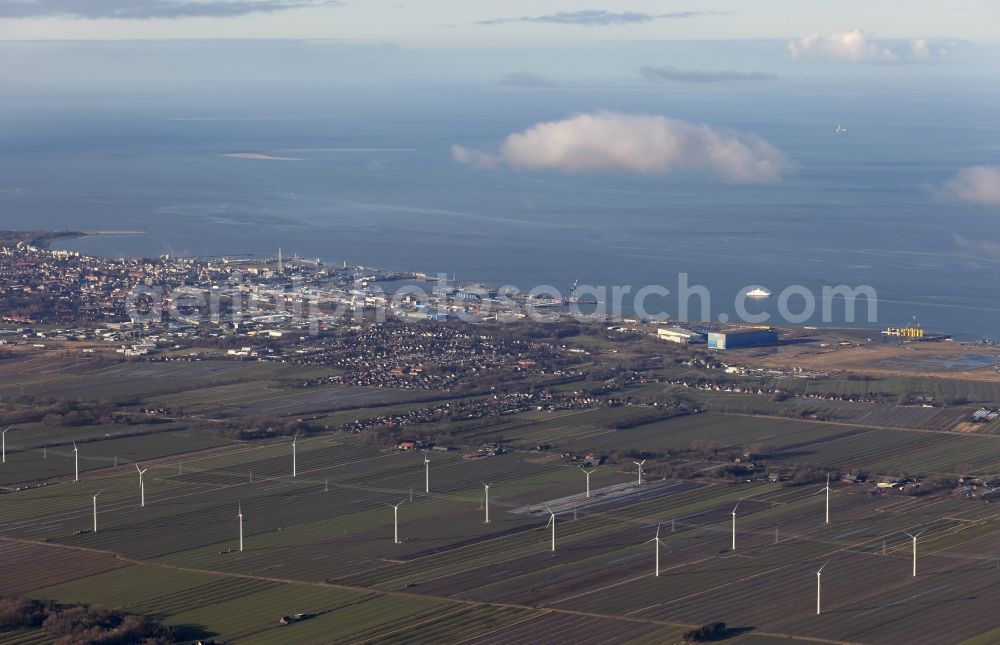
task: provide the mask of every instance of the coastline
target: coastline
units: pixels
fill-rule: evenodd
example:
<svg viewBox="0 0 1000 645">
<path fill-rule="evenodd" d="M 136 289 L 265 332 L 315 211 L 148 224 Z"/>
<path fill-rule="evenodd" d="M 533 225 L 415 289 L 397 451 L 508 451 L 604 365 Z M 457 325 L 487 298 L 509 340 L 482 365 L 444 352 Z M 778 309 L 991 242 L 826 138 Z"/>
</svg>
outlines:
<svg viewBox="0 0 1000 645">
<path fill-rule="evenodd" d="M 126 235 L 145 235 L 149 232 L 145 230 L 81 230 L 77 231 L 65 230 L 24 230 L 0 229 L 0 246 L 14 245 L 22 243 L 50 250 L 52 244 L 59 241 L 77 239 L 88 237 Z"/>
<path fill-rule="evenodd" d="M 29 230 L 0 230 L 0 246 L 23 243 L 42 248 L 48 249 L 52 243 L 61 240 L 75 239 L 87 236 L 91 234 L 84 231 L 69 231 Z"/>
<path fill-rule="evenodd" d="M 117 237 L 149 234 L 148 230 L 127 229 L 101 230 L 92 229 L 79 231 L 0 231 L 0 243 L 30 240 L 36 240 L 47 249 L 55 242 L 56 249 L 73 250 L 74 244 L 59 245 L 58 242 L 84 238 Z M 854 323 L 838 320 L 832 322 L 808 321 L 790 326 L 808 331 L 811 327 L 821 330 L 846 329 L 858 333 L 871 335 L 879 332 L 894 322 Z M 676 318 L 669 311 L 670 318 L 664 320 L 664 324 L 684 324 L 715 328 L 720 328 L 739 323 L 723 308 L 717 318 L 684 320 Z M 988 337 L 984 334 L 968 330 L 955 331 L 953 327 L 954 321 L 939 321 L 933 328 L 959 342 L 977 343 Z M 433 280 L 431 272 L 426 273 L 398 266 L 388 269 L 365 265 L 354 265 L 358 269 L 378 273 L 384 271 L 391 274 L 416 276 L 407 280 L 418 279 Z M 240 256 L 179 256 L 207 260 L 216 260 L 224 258 L 238 258 L 243 262 L 263 262 L 274 261 L 272 256 L 248 254 Z M 752 298 L 748 300 L 762 311 L 771 313 L 770 321 L 776 321 L 774 308 L 779 298 Z M 481 280 L 456 281 L 451 277 L 453 287 L 470 286 L 482 286 L 488 284 L 503 284 L 504 280 L 495 281 Z M 85 255 L 108 258 L 120 256 L 106 251 L 79 251 Z M 621 313 L 624 320 L 635 316 L 635 312 L 627 306 Z M 129 253 L 120 255 L 151 258 L 155 256 L 138 253 Z M 723 290 L 723 302 L 728 302 L 731 295 Z M 896 322 L 891 313 L 881 320 Z M 324 264 L 339 266 L 324 259 Z M 718 312 L 713 307 L 713 315 Z M 455 275 L 449 271 L 448 276 Z"/>
</svg>

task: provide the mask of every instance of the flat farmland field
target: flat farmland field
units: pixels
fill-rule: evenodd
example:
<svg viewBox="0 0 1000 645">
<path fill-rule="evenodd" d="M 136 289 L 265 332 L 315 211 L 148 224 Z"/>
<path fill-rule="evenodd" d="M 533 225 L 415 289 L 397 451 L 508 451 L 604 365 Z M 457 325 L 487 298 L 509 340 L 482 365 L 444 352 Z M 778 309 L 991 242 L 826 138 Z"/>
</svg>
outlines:
<svg viewBox="0 0 1000 645">
<path fill-rule="evenodd" d="M 792 397 L 782 402 L 774 401 L 770 397 L 753 394 L 697 391 L 691 394 L 692 398 L 700 402 L 710 411 L 779 416 L 788 411 L 802 411 L 826 420 L 875 427 L 907 429 L 952 430 L 960 423 L 968 421 L 977 407 L 968 405 L 940 407 L 926 407 L 915 405 L 904 406 L 886 403 L 861 402 L 819 399 L 806 397 Z"/>
<path fill-rule="evenodd" d="M 690 628 L 718 621 L 727 623 L 729 642 L 756 644 L 784 642 L 988 642 L 996 627 L 990 604 L 1000 591 L 1000 512 L 981 500 L 951 495 L 871 494 L 868 486 L 832 485 L 829 525 L 820 484 L 791 485 L 756 476 L 721 478 L 701 474 L 727 463 L 708 456 L 684 457 L 686 449 L 705 444 L 738 454 L 751 443 L 770 445 L 769 468 L 792 471 L 799 467 L 927 476 L 1000 470 L 1000 436 L 889 425 L 892 414 L 914 425 L 944 427 L 959 410 L 870 408 L 867 419 L 889 414 L 878 425 L 708 412 L 662 419 L 647 405 L 549 411 L 540 409 L 488 419 L 453 419 L 435 423 L 460 449 L 421 452 L 394 449 L 363 435 L 321 433 L 292 437 L 236 441 L 171 420 L 149 435 L 115 436 L 116 423 L 78 428 L 27 422 L 11 432 L 0 481 L 12 484 L 0 498 L 0 579 L 3 593 L 99 605 L 158 617 L 188 638 L 251 643 L 293 642 L 478 643 L 558 641 L 570 632 L 574 642 L 679 643 Z M 334 387 L 293 388 L 281 367 L 244 381 L 234 365 L 181 367 L 177 378 L 208 378 L 197 386 L 139 396 L 144 404 L 222 415 L 266 414 L 281 418 L 314 408 L 325 425 L 424 404 L 389 402 L 398 392 Z M 696 467 L 689 479 L 662 479 L 658 465 L 675 458 Z M 38 629 L 0 634 L 2 642 L 45 642 Z M 589 453 L 610 455 L 609 462 L 585 472 L 572 458 Z M 142 378 L 131 364 L 117 364 L 107 378 Z M 280 627 L 278 617 L 302 611 L 317 615 L 300 623 Z M 912 541 L 906 534 L 919 532 L 918 576 L 912 576 Z M 823 568 L 822 613 L 816 615 L 816 570 Z M 78 441 L 81 479 L 73 482 L 72 440 Z M 494 440 L 509 451 L 487 457 L 479 448 Z M 649 455 L 642 481 L 633 461 Z M 140 492 L 137 465 L 146 468 Z"/>
<path fill-rule="evenodd" d="M 409 595 L 389 595 L 363 591 L 171 569 L 153 565 L 121 564 L 119 569 L 102 574 L 94 572 L 87 579 L 50 585 L 45 579 L 22 578 L 15 588 L 18 593 L 69 603 L 96 604 L 128 612 L 153 614 L 178 630 L 180 637 L 192 640 L 213 638 L 228 642 L 268 643 L 279 642 L 314 643 L 344 642 L 433 642 L 434 630 L 451 638 L 475 638 L 544 614 L 530 609 L 492 607 Z M 306 611 L 317 615 L 311 619 L 292 625 L 279 625 L 279 617 Z M 30 642 L 40 634 L 27 629 L 14 639 L 10 633 L 2 634 L 4 643 Z M 427 624 L 433 627 L 424 638 L 415 641 L 408 636 L 412 628 Z M 60 547 L 40 547 L 47 557 L 60 557 Z M 608 620 L 606 631 L 612 631 L 614 621 Z"/>
<path fill-rule="evenodd" d="M 178 455 L 233 445 L 233 441 L 220 438 L 208 431 L 174 429 L 150 434 L 130 436 L 93 437 L 84 435 L 77 444 L 79 469 L 81 473 L 104 469 L 113 470 L 116 463 L 118 472 L 134 471 L 133 464 Z M 72 439 L 68 437 L 52 447 L 23 449 L 23 443 L 41 443 L 42 437 L 49 438 L 47 427 L 32 435 L 30 427 L 26 427 L 18 436 L 23 442 L 19 447 L 8 436 L 8 458 L 0 472 L 0 484 L 13 484 L 20 482 L 52 478 L 73 478 L 75 469 Z"/>
<path fill-rule="evenodd" d="M 227 415 L 248 414 L 293 414 L 386 404 L 420 397 L 419 391 L 337 386 L 306 388 L 291 387 L 291 383 L 328 374 L 329 370 L 318 371 L 315 367 L 233 360 L 144 362 L 120 360 L 113 361 L 47 354 L 0 362 L 0 396 L 47 396 L 55 391 L 64 399 L 96 400 L 139 404 L 151 407 L 183 408 L 195 413 Z"/>
<path fill-rule="evenodd" d="M 109 554 L 96 554 L 92 552 L 61 548 L 53 548 L 47 545 L 24 541 L 0 539 L 0 596 L 13 595 L 30 591 L 35 588 L 91 578 L 100 574 L 130 566 Z M 39 562 L 44 562 L 46 566 L 40 567 Z"/>
<path fill-rule="evenodd" d="M 253 378 L 270 378 L 281 370 L 281 366 L 230 361 L 151 362 L 123 361 L 111 362 L 86 358 L 67 358 L 47 355 L 15 361 L 4 361 L 0 368 L 0 391 L 8 394 L 47 395 L 56 390 L 61 397 L 98 400 L 107 398 L 132 399 L 160 392 L 178 391 L 210 384 Z"/>
<path fill-rule="evenodd" d="M 576 437 L 564 429 L 558 449 L 578 452 L 624 450 L 643 452 L 689 449 L 697 442 L 716 442 L 721 448 L 741 450 L 754 443 L 771 445 L 776 449 L 769 462 L 782 465 L 811 464 L 829 468 L 852 469 L 895 475 L 904 472 L 923 474 L 970 472 L 995 472 L 1000 469 L 1000 444 L 994 435 L 937 432 L 912 429 L 875 429 L 859 426 L 768 417 L 703 413 L 654 422 L 623 430 L 609 430 L 588 422 L 588 411 L 571 418 L 579 430 Z M 508 437 L 518 432 L 521 440 L 527 444 L 544 442 L 549 427 L 559 428 L 562 424 L 557 415 L 548 420 L 522 426 L 511 431 L 500 428 L 495 436 Z"/>
<path fill-rule="evenodd" d="M 801 637 L 831 642 L 895 643 L 918 634 L 946 643 L 990 633 L 990 601 L 1000 590 L 996 549 L 998 512 L 981 502 L 935 497 L 872 496 L 860 488 L 837 485 L 831 498 L 831 525 L 824 524 L 823 498 L 813 486 L 792 487 L 763 482 L 732 484 L 653 480 L 638 486 L 631 468 L 606 466 L 591 475 L 592 499 L 585 498 L 583 473 L 549 454 L 526 452 L 472 459 L 456 451 L 429 454 L 431 493 L 425 493 L 424 454 L 382 450 L 342 437 L 299 438 L 296 477 L 291 476 L 290 441 L 278 440 L 231 447 L 178 463 L 152 465 L 146 475 L 146 507 L 139 508 L 136 473 L 88 472 L 80 483 L 66 482 L 5 495 L 0 506 L 0 530 L 12 555 L 26 543 L 71 554 L 72 563 L 40 576 L 35 589 L 8 584 L 9 591 L 72 602 L 89 602 L 161 615 L 190 634 L 258 643 L 293 636 L 300 642 L 320 642 L 341 633 L 346 642 L 447 642 L 530 638 L 531 629 L 554 633 L 580 625 L 595 644 L 619 634 L 621 642 L 675 642 L 686 628 L 719 620 L 735 628 L 733 640 Z M 620 432 L 699 433 L 722 423 L 715 435 L 722 438 L 726 417 L 696 416 Z M 922 531 L 918 577 L 912 577 L 908 532 Z M 824 573 L 824 614 L 815 616 L 815 571 L 829 561 Z M 300 624 L 279 628 L 277 616 L 303 611 L 320 614 Z M 775 434 L 800 440 L 805 426 L 817 432 L 829 429 L 793 422 Z M 659 576 L 654 575 L 657 529 L 662 539 Z M 485 523 L 484 482 L 490 483 L 490 523 Z M 93 533 L 93 494 L 98 493 L 98 532 Z M 546 507 L 555 509 L 555 552 Z M 964 618 L 958 628 L 942 617 L 956 611 Z M 394 503 L 398 508 L 399 543 L 394 543 Z M 736 550 L 732 548 L 733 507 L 737 511 Z M 243 516 L 244 550 L 239 551 L 240 510 Z M 407 625 L 422 625 L 415 638 Z"/>
<path fill-rule="evenodd" d="M 182 409 L 188 413 L 221 416 L 303 414 L 349 408 L 355 408 L 386 404 L 421 397 L 419 392 L 386 388 L 371 388 L 331 385 L 307 388 L 292 388 L 268 381 L 254 381 L 212 386 L 189 390 L 179 393 L 156 395 L 145 400 L 150 404 Z"/>
<path fill-rule="evenodd" d="M 451 433 L 467 443 L 474 443 L 478 441 L 497 441 L 519 448 L 531 449 L 540 443 L 557 447 L 572 445 L 577 442 L 613 432 L 611 424 L 637 415 L 637 411 L 626 408 L 609 408 L 605 409 L 548 411 L 532 411 L 512 416 L 497 423 L 483 425 L 476 422 L 455 421 L 448 426 Z"/>
</svg>

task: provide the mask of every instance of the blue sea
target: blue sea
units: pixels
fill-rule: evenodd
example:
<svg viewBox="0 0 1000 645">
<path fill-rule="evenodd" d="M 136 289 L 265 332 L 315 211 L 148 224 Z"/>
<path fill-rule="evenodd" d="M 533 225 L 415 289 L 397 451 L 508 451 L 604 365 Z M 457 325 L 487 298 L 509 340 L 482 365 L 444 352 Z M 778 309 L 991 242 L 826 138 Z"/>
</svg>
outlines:
<svg viewBox="0 0 1000 645">
<path fill-rule="evenodd" d="M 1000 91 L 986 87 L 853 86 L 843 80 L 835 84 L 783 83 L 779 87 L 667 89 L 600 87 L 529 90 L 479 86 L 241 87 L 97 93 L 86 96 L 21 93 L 0 108 L 0 226 L 7 228 L 147 231 L 142 235 L 101 235 L 61 242 L 58 246 L 95 254 L 213 256 L 230 254 L 291 255 L 391 269 L 455 274 L 458 281 L 529 287 L 548 283 L 565 292 L 574 281 L 594 285 L 663 285 L 676 294 L 679 273 L 711 292 L 711 317 L 735 317 L 734 296 L 747 285 L 764 285 L 776 295 L 756 308 L 774 312 L 778 294 L 789 285 L 802 285 L 818 295 L 824 285 L 872 286 L 878 294 L 877 322 L 859 320 L 865 326 L 906 325 L 915 317 L 927 329 L 969 339 L 1000 337 L 1000 210 L 949 197 L 941 186 L 961 168 L 1000 161 Z M 655 114 L 759 135 L 791 157 L 796 170 L 774 184 L 738 185 L 704 173 L 637 175 L 623 173 L 575 174 L 475 168 L 452 160 L 452 144 L 494 151 L 507 135 L 539 122 L 597 110 Z M 677 300 L 666 297 L 661 309 L 676 316 Z M 849 128 L 846 136 L 833 133 L 837 122 Z M 835 309 L 832 324 L 843 324 L 843 312 Z M 804 324 L 822 323 L 819 312 Z"/>
</svg>

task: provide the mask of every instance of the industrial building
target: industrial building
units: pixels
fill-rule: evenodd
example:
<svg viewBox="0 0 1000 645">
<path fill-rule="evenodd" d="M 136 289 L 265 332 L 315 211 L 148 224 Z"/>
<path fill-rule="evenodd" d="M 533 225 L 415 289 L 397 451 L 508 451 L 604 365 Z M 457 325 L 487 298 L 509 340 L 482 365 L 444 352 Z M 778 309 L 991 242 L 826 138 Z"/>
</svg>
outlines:
<svg viewBox="0 0 1000 645">
<path fill-rule="evenodd" d="M 681 344 L 691 344 L 704 343 L 706 338 L 704 334 L 679 327 L 667 327 L 657 329 L 657 337 L 658 339 Z"/>
<path fill-rule="evenodd" d="M 772 328 L 760 327 L 758 328 L 740 328 L 728 329 L 717 332 L 709 332 L 707 341 L 709 349 L 722 349 L 720 350 L 775 344 L 778 340 L 778 332 Z"/>
<path fill-rule="evenodd" d="M 498 296 L 498 289 L 488 288 L 478 285 L 471 285 L 463 287 L 456 292 L 456 297 L 460 300 L 478 301 L 491 300 L 495 300 Z"/>
<path fill-rule="evenodd" d="M 908 327 L 889 327 L 881 334 L 888 336 L 917 339 L 921 339 L 925 337 L 925 332 L 921 327 L 910 326 Z"/>
</svg>

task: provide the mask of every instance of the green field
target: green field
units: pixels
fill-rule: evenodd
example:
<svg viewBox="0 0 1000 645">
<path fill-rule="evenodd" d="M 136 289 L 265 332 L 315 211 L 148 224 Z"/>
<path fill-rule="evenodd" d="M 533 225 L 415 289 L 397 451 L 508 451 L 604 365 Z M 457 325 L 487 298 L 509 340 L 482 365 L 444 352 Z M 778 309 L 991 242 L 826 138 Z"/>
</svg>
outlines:
<svg viewBox="0 0 1000 645">
<path fill-rule="evenodd" d="M 70 397 L 103 397 L 130 411 L 168 407 L 162 423 L 59 425 L 32 419 L 9 432 L 7 459 L 0 471 L 0 592 L 148 614 L 176 628 L 184 638 L 247 643 L 533 643 L 546 640 L 582 643 L 678 643 L 689 628 L 721 620 L 731 627 L 729 642 L 757 645 L 782 642 L 987 643 L 996 635 L 994 602 L 1000 589 L 999 512 L 990 503 L 945 492 L 913 495 L 834 483 L 830 499 L 831 523 L 825 524 L 822 484 L 769 483 L 766 473 L 816 467 L 818 472 L 859 471 L 890 476 L 994 475 L 1000 471 L 1000 437 L 986 423 L 975 432 L 950 432 L 968 409 L 793 400 L 704 390 L 680 392 L 706 411 L 665 419 L 647 402 L 676 387 L 649 382 L 602 394 L 602 399 L 633 397 L 628 405 L 530 411 L 401 427 L 381 445 L 370 436 L 317 431 L 297 438 L 294 477 L 290 436 L 244 441 L 223 438 L 209 424 L 220 418 L 286 420 L 307 414 L 319 430 L 360 419 L 422 408 L 419 393 L 385 388 L 294 387 L 295 379 L 322 375 L 314 369 L 238 362 L 116 363 L 32 359 L 30 376 L 17 376 L 13 365 L 0 366 L 0 391 L 42 392 L 65 387 Z M 712 475 L 751 445 L 767 446 L 766 470 L 730 478 Z M 428 430 L 443 432 L 455 451 L 396 451 L 393 439 Z M 586 476 L 572 457 L 592 453 L 610 458 L 589 477 L 593 498 L 585 497 Z M 3 643 L 49 643 L 39 629 L 0 633 Z M 824 564 L 822 615 L 815 614 L 815 571 Z M 921 531 L 917 577 L 913 577 L 909 531 Z M 827 420 L 783 416 L 800 408 L 826 410 Z M 279 626 L 279 617 L 303 611 L 318 615 L 294 625 Z M 684 479 L 664 479 L 659 475 L 678 463 L 690 468 Z M 502 443 L 506 454 L 482 456 L 483 442 Z M 73 440 L 79 448 L 81 481 L 73 482 Z M 145 507 L 141 505 L 136 463 L 145 468 Z M 659 529 L 662 540 L 658 577 L 653 539 Z M 633 460 L 648 456 L 641 486 Z M 42 403 L 14 403 L 7 410 L 13 414 Z M 430 461 L 430 491 L 425 491 L 425 455 Z M 554 538 L 547 507 L 556 512 Z M 399 504 L 397 544 L 393 504 Z"/>
<path fill-rule="evenodd" d="M 935 497 L 871 496 L 862 490 L 838 486 L 832 501 L 833 524 L 822 523 L 822 499 L 813 487 L 789 487 L 763 482 L 728 484 L 685 482 L 647 484 L 642 496 L 590 506 L 582 497 L 584 476 L 554 455 L 528 452 L 470 459 L 457 452 L 431 454 L 431 493 L 424 493 L 423 455 L 362 446 L 349 437 L 299 438 L 295 479 L 288 440 L 239 445 L 176 465 L 152 465 L 146 476 L 147 507 L 139 509 L 136 473 L 88 472 L 80 483 L 66 482 L 5 495 L 0 506 L 0 526 L 6 550 L 52 549 L 77 563 L 22 583 L 7 569 L 7 591 L 70 602 L 94 603 L 158 616 L 192 636 L 256 643 L 290 638 L 297 642 L 454 642 L 530 633 L 528 625 L 571 625 L 587 616 L 595 642 L 625 633 L 637 642 L 676 639 L 684 627 L 719 620 L 749 630 L 734 641 L 793 636 L 886 643 L 937 632 L 945 612 L 959 612 L 964 638 L 990 632 L 990 599 L 1000 586 L 994 567 L 997 512 L 979 502 Z M 608 445 L 652 449 L 709 437 L 729 443 L 765 437 L 779 446 L 823 445 L 838 460 L 840 441 L 873 462 L 897 460 L 898 442 L 874 440 L 887 434 L 871 430 L 837 440 L 841 426 L 704 414 L 618 431 Z M 532 415 L 522 420 L 542 436 L 551 428 L 576 447 L 605 445 L 607 434 L 573 436 L 564 430 L 587 414 Z M 912 433 L 912 454 L 936 454 L 940 463 L 959 457 L 963 442 L 949 452 L 937 433 Z M 811 617 L 813 570 L 829 559 L 828 615 Z M 555 553 L 545 514 L 513 514 L 515 508 L 576 495 L 559 510 Z M 595 493 L 635 479 L 634 467 L 608 465 L 596 470 L 590 481 Z M 902 531 L 925 529 L 920 577 L 909 577 L 909 543 Z M 661 576 L 653 576 L 653 537 L 658 523 L 666 531 Z M 286 628 L 276 624 L 281 614 L 317 611 L 318 617 Z M 730 511 L 739 502 L 738 550 L 731 551 Z M 485 525 L 481 481 L 490 482 L 491 523 Z M 237 505 L 244 513 L 245 551 L 238 551 Z M 405 499 L 399 510 L 400 545 L 393 542 L 393 504 Z M 98 533 L 91 533 L 92 495 L 98 491 Z M 589 420 L 593 429 L 609 417 L 602 413 Z M 960 606 L 946 601 L 956 592 L 966 599 Z"/>
</svg>

